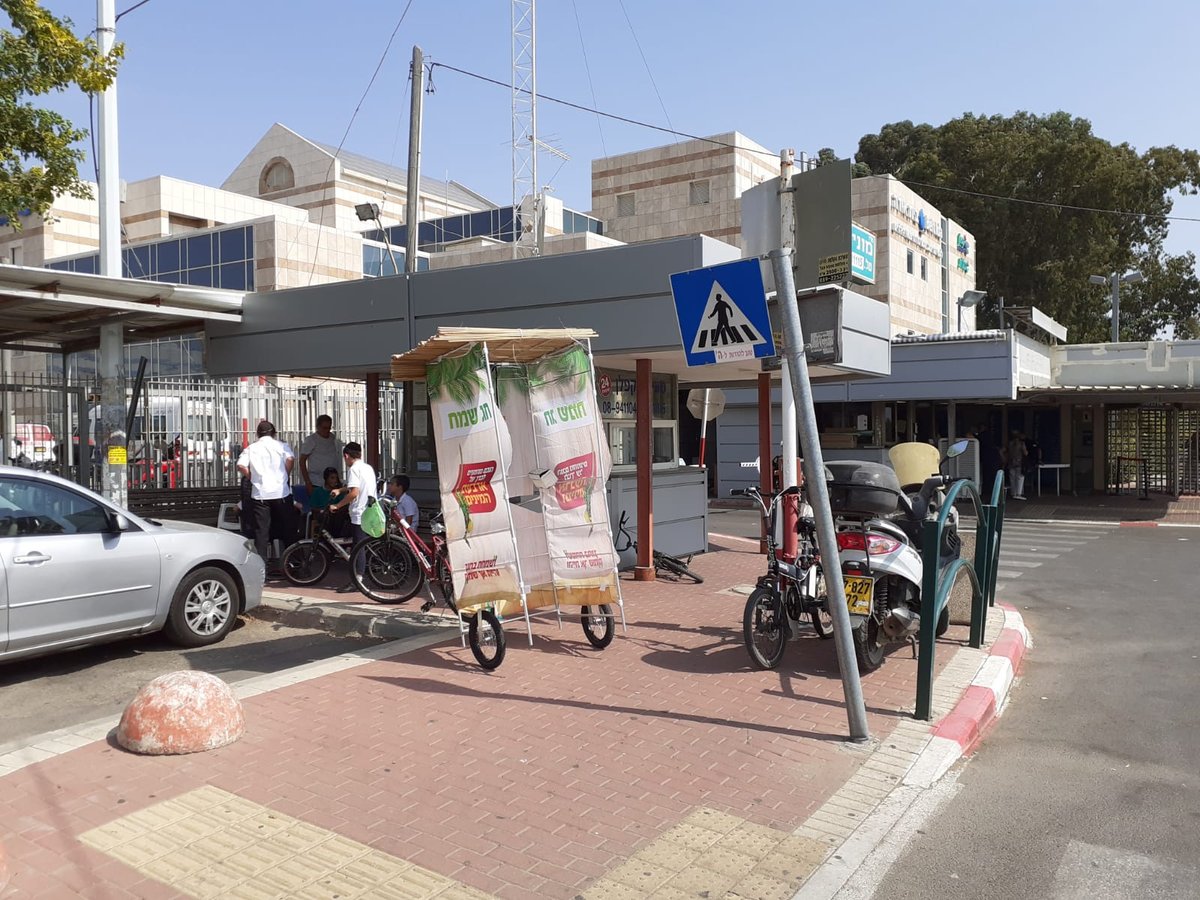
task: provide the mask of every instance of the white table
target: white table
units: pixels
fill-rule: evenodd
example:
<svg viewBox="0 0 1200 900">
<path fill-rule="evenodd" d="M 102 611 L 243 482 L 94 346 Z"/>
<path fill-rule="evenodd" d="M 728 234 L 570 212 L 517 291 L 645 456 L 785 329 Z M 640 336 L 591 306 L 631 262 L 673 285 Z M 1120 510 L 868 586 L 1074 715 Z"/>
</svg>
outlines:
<svg viewBox="0 0 1200 900">
<path fill-rule="evenodd" d="M 1042 480 L 1041 478 L 1042 470 L 1049 469 L 1054 470 L 1056 475 L 1056 496 L 1060 496 L 1061 482 L 1061 472 L 1065 469 L 1070 469 L 1070 464 L 1064 463 L 1046 463 L 1037 465 L 1038 473 L 1038 496 L 1042 496 Z"/>
</svg>

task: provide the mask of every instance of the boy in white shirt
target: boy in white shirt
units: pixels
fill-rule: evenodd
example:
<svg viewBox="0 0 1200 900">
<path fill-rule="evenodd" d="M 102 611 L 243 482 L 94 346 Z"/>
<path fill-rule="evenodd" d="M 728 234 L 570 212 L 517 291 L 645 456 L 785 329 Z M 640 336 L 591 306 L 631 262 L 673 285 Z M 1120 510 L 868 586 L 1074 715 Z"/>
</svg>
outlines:
<svg viewBox="0 0 1200 900">
<path fill-rule="evenodd" d="M 342 448 L 347 471 L 346 487 L 334 490 L 335 500 L 329 507 L 331 512 L 349 506 L 349 513 L 354 533 L 354 544 L 369 537 L 361 527 L 362 516 L 367 506 L 369 498 L 377 497 L 377 477 L 373 468 L 362 459 L 362 448 L 358 442 L 349 442 Z M 336 590 L 340 593 L 348 593 L 357 591 L 358 587 L 352 577 L 349 582 Z"/>
<path fill-rule="evenodd" d="M 410 526 L 414 529 L 418 527 L 420 515 L 419 507 L 409 492 L 410 486 L 410 477 L 404 474 L 396 474 L 389 479 L 387 490 L 388 496 L 395 500 L 399 514 L 407 520 Z"/>
</svg>

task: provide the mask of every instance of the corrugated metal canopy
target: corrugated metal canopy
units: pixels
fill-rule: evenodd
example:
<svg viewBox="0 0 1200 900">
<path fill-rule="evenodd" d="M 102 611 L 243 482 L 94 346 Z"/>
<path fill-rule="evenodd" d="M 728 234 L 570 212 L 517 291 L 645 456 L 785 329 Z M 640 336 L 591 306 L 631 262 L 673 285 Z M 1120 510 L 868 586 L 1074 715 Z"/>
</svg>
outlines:
<svg viewBox="0 0 1200 900">
<path fill-rule="evenodd" d="M 240 292 L 0 264 L 0 344 L 28 346 L 33 349 L 75 351 L 97 346 L 99 325 L 121 322 L 130 340 L 147 339 L 201 331 L 207 321 L 240 322 L 244 293 Z"/>
<path fill-rule="evenodd" d="M 460 327 L 441 327 L 433 337 L 422 342 L 410 351 L 392 356 L 391 377 L 398 381 L 424 381 L 428 364 L 478 343 L 485 343 L 492 363 L 529 363 L 556 352 L 564 350 L 582 341 L 597 338 L 597 333 L 590 329 L 503 329 Z"/>
</svg>

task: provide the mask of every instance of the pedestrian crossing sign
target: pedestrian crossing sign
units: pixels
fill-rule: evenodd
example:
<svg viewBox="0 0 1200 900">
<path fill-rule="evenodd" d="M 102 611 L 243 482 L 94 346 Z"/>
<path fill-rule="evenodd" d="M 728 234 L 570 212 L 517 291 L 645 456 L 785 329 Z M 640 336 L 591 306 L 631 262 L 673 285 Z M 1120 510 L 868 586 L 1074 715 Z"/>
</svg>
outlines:
<svg viewBox="0 0 1200 900">
<path fill-rule="evenodd" d="M 684 353 L 689 367 L 750 360 L 775 355 L 775 346 L 768 313 L 765 290 L 759 260 L 752 259 L 670 275 L 670 279 Z"/>
</svg>

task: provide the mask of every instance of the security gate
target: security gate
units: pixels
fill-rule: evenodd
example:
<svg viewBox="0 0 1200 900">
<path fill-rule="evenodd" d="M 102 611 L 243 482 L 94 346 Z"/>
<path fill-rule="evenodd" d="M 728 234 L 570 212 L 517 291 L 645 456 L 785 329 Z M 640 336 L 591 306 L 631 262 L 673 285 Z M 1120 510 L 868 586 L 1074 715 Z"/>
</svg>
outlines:
<svg viewBox="0 0 1200 900">
<path fill-rule="evenodd" d="M 1200 409 L 1193 407 L 1144 406 L 1108 408 L 1106 438 L 1108 490 L 1113 493 L 1163 494 L 1173 496 L 1200 494 Z"/>
</svg>

